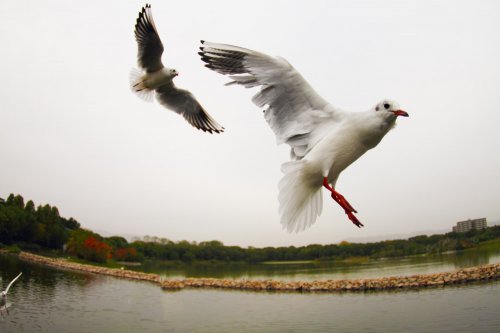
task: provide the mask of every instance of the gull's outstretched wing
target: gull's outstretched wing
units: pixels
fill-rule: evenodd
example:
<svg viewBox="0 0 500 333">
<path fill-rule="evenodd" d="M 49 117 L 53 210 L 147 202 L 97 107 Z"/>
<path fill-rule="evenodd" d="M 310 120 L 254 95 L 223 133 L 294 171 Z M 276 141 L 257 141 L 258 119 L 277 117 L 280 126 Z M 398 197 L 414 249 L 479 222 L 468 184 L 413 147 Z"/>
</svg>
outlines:
<svg viewBox="0 0 500 333">
<path fill-rule="evenodd" d="M 225 129 L 215 121 L 204 109 L 196 99 L 193 94 L 186 90 L 177 88 L 173 83 L 170 85 L 164 85 L 156 89 L 156 97 L 159 103 L 171 110 L 181 115 L 193 126 L 205 132 L 213 133 L 211 132 L 220 133 Z"/>
<path fill-rule="evenodd" d="M 279 143 L 288 143 L 292 148 L 292 157 L 299 159 L 303 157 L 324 133 L 320 133 L 324 127 L 323 124 L 334 122 L 342 117 L 343 112 L 333 107 L 315 92 L 314 90 L 296 70 L 283 58 L 269 56 L 265 54 L 239 47 L 225 44 L 219 44 L 202 41 L 200 57 L 207 64 L 204 66 L 221 74 L 228 75 L 233 81 L 227 84 L 239 84 L 249 88 L 261 85 L 260 91 L 251 99 L 256 105 L 265 109 L 265 118 L 274 132 Z"/>
<path fill-rule="evenodd" d="M 157 71 L 164 67 L 161 61 L 161 58 L 164 48 L 156 28 L 151 11 L 151 7 L 148 3 L 139 14 L 135 27 L 135 37 L 138 44 L 138 65 L 149 73 Z"/>
<path fill-rule="evenodd" d="M 4 292 L 6 293 L 4 294 L 7 294 L 9 290 L 12 285 L 22 274 L 22 272 L 17 276 L 9 283 Z"/>
</svg>

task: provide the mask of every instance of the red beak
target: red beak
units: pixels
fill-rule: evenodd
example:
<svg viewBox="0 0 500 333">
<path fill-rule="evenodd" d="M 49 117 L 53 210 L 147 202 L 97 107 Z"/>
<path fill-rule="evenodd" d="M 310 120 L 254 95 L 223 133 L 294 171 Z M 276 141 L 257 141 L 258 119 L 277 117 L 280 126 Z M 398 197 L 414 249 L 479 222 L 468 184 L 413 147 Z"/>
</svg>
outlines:
<svg viewBox="0 0 500 333">
<path fill-rule="evenodd" d="M 396 110 L 398 111 L 393 111 L 393 113 L 397 116 L 409 117 L 409 115 L 406 111 L 400 110 Z"/>
</svg>

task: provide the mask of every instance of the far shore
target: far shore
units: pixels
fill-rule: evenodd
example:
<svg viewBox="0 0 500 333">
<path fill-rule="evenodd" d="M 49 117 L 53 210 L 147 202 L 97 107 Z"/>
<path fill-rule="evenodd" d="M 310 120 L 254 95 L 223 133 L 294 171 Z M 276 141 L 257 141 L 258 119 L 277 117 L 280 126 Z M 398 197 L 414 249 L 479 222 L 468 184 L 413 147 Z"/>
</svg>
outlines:
<svg viewBox="0 0 500 333">
<path fill-rule="evenodd" d="M 296 281 L 234 279 L 202 278 L 164 279 L 157 274 L 134 271 L 123 269 L 109 268 L 72 262 L 62 258 L 50 258 L 22 251 L 17 256 L 22 260 L 60 269 L 66 269 L 113 276 L 123 278 L 151 282 L 157 284 L 164 290 L 177 290 L 187 288 L 206 288 L 243 290 L 292 291 L 330 292 L 343 291 L 357 291 L 403 289 L 431 287 L 468 283 L 478 281 L 491 281 L 500 278 L 500 263 L 484 265 L 447 272 L 406 276 L 400 276 L 364 279 L 338 280 Z"/>
</svg>

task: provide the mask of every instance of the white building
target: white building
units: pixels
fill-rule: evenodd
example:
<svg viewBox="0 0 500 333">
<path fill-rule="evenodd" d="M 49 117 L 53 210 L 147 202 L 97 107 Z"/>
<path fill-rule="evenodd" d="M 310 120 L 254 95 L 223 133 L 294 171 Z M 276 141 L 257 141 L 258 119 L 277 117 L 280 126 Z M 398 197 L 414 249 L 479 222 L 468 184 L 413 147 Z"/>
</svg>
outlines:
<svg viewBox="0 0 500 333">
<path fill-rule="evenodd" d="M 465 221 L 463 221 L 457 222 L 456 226 L 453 227 L 453 232 L 460 232 L 462 233 L 467 232 L 474 229 L 474 230 L 478 230 L 485 229 L 487 226 L 486 218 L 480 218 L 478 219 L 472 219 L 474 220 L 469 219 Z"/>
</svg>

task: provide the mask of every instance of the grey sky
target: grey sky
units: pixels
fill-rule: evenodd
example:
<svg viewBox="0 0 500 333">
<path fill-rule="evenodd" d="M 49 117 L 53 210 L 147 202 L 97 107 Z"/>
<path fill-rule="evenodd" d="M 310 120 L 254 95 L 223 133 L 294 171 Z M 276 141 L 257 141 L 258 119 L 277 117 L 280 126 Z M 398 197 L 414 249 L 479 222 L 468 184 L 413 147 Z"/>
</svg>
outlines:
<svg viewBox="0 0 500 333">
<path fill-rule="evenodd" d="M 176 85 L 191 90 L 206 109 L 227 131 L 221 135 L 208 135 L 189 126 L 180 116 L 165 110 L 157 103 L 145 103 L 130 91 L 127 78 L 131 67 L 136 66 L 136 45 L 133 35 L 134 21 L 145 2 L 139 1 L 3 1 L 0 7 L 0 32 L 2 85 L 0 92 L 0 197 L 16 192 L 38 204 L 57 205 L 63 216 L 76 218 L 84 227 L 119 234 L 153 235 L 176 240 L 199 241 L 217 239 L 229 244 L 261 246 L 333 243 L 346 239 L 448 228 L 458 220 L 477 217 L 500 220 L 500 155 L 498 133 L 500 118 L 500 20 L 500 2 L 496 1 L 268 1 L 152 1 L 153 16 L 165 47 L 164 63 L 180 72 Z M 228 79 L 204 68 L 197 54 L 200 39 L 237 45 L 286 58 L 322 96 L 336 106 L 355 111 L 367 110 L 384 98 L 394 99 L 410 114 L 373 149 L 347 169 L 341 176 L 336 187 L 358 210 L 365 229 L 356 228 L 347 219 L 340 207 L 326 196 L 322 217 L 307 231 L 291 235 L 281 229 L 278 214 L 277 188 L 281 163 L 288 160 L 288 146 L 279 146 L 257 107 L 249 101 L 255 90 L 222 86 Z"/>
</svg>

